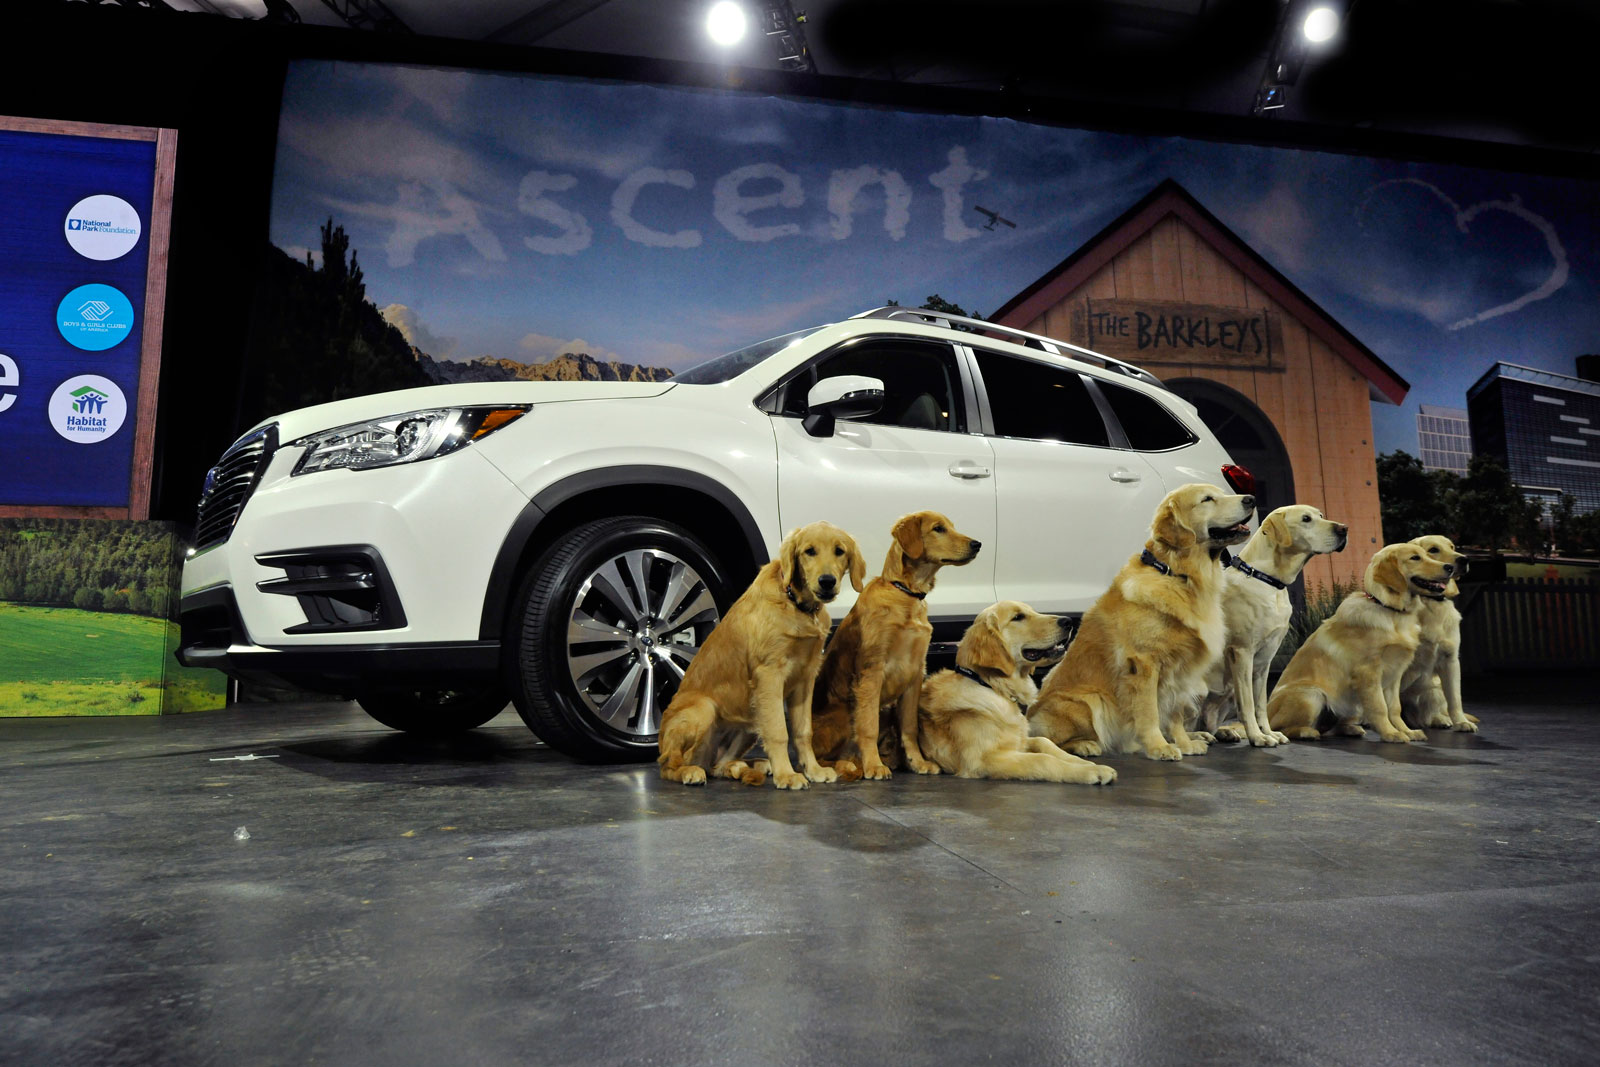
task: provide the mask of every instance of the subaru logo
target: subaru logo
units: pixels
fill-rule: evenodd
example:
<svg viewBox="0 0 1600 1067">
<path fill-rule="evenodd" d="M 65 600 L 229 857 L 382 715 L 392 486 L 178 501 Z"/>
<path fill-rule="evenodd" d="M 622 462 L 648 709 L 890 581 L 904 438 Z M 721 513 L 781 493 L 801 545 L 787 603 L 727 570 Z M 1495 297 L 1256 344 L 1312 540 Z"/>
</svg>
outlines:
<svg viewBox="0 0 1600 1067">
<path fill-rule="evenodd" d="M 202 504 L 208 498 L 216 482 L 219 470 L 216 466 L 207 471 L 204 480 L 200 499 Z"/>
</svg>

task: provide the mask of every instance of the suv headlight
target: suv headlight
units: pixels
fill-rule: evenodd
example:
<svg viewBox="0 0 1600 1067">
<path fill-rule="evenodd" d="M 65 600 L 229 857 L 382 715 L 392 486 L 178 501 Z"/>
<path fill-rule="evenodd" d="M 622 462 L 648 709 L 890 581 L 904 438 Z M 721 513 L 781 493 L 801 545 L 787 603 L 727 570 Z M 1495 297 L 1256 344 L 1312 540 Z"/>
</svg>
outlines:
<svg viewBox="0 0 1600 1067">
<path fill-rule="evenodd" d="M 529 405 L 520 406 L 448 408 L 420 410 L 342 426 L 298 439 L 291 443 L 306 448 L 291 475 L 296 475 L 337 468 L 364 470 L 430 459 L 453 452 L 517 420 L 529 411 Z"/>
</svg>

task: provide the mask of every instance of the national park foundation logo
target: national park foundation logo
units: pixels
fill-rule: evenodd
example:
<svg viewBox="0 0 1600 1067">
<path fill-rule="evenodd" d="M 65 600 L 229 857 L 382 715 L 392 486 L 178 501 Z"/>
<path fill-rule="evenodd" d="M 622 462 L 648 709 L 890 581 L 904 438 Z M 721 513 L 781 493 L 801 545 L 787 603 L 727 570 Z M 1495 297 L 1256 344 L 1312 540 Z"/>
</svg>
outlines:
<svg viewBox="0 0 1600 1067">
<path fill-rule="evenodd" d="M 75 443 L 92 444 L 103 441 L 117 433 L 124 421 L 127 411 L 125 396 L 116 384 L 101 375 L 80 375 L 62 382 L 52 394 L 48 407 L 48 416 L 52 426 L 60 436 Z"/>
<path fill-rule="evenodd" d="M 107 194 L 98 194 L 79 200 L 68 212 L 64 226 L 64 235 L 70 246 L 81 255 L 91 260 L 110 261 L 125 255 L 138 243 L 142 230 L 141 220 L 136 209 L 122 198 Z"/>
</svg>

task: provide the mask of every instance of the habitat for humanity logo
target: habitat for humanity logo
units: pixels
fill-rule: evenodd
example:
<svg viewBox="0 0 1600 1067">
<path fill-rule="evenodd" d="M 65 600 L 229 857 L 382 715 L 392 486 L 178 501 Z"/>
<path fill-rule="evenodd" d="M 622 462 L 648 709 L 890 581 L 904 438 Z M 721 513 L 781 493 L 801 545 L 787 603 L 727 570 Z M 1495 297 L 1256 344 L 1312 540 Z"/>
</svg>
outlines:
<svg viewBox="0 0 1600 1067">
<path fill-rule="evenodd" d="M 126 415 L 126 402 L 121 389 L 111 380 L 99 375 L 79 375 L 62 382 L 54 391 L 48 404 L 48 416 L 52 426 L 60 436 L 75 443 L 91 444 L 106 440 L 120 430 Z"/>
<path fill-rule="evenodd" d="M 57 308 L 58 328 L 64 339 L 77 348 L 89 351 L 103 351 L 120 343 L 132 333 L 134 315 L 131 303 L 123 293 L 112 286 L 96 283 L 78 287 L 67 294 Z"/>
<path fill-rule="evenodd" d="M 124 255 L 138 243 L 142 230 L 140 218 L 133 206 L 121 198 L 107 194 L 97 194 L 78 201 L 68 212 L 65 224 L 65 237 L 73 249 L 87 258 L 100 261 L 114 260 Z"/>
</svg>

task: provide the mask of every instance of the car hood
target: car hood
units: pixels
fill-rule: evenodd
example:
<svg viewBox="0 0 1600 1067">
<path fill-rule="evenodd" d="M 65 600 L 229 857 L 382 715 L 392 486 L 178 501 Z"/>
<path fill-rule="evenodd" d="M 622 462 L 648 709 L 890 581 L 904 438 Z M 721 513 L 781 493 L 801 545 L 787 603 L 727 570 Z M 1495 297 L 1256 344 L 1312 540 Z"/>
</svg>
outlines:
<svg viewBox="0 0 1600 1067">
<path fill-rule="evenodd" d="M 277 424 L 279 440 L 285 443 L 306 435 L 353 423 L 426 409 L 465 406 L 534 404 L 538 405 L 561 402 L 652 398 L 675 388 L 674 382 L 537 381 L 503 381 L 429 386 L 365 395 L 299 409 L 262 421 L 244 435 L 270 424 Z"/>
</svg>

